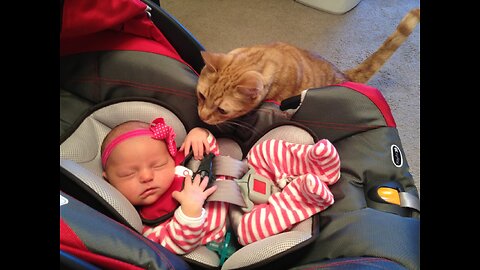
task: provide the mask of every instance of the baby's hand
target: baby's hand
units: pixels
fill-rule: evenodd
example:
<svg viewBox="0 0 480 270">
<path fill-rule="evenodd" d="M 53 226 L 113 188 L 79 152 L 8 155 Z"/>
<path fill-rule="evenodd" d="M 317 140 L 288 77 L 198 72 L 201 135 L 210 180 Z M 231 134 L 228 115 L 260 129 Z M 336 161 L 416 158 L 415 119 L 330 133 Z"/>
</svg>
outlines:
<svg viewBox="0 0 480 270">
<path fill-rule="evenodd" d="M 174 191 L 171 196 L 178 201 L 184 214 L 188 216 L 193 218 L 201 216 L 202 210 L 203 205 L 205 201 L 218 187 L 214 185 L 207 189 L 206 189 L 208 182 L 208 178 L 207 176 L 200 180 L 200 175 L 196 175 L 192 182 L 191 176 L 187 175 L 185 178 L 184 187 L 182 191 Z"/>
<path fill-rule="evenodd" d="M 192 148 L 194 159 L 198 160 L 202 160 L 205 152 L 207 155 L 210 151 L 210 146 L 207 140 L 209 133 L 208 131 L 202 128 L 196 127 L 191 130 L 187 135 L 184 141 L 181 146 L 179 151 L 184 151 L 185 156 L 189 155 L 190 150 L 190 146 Z"/>
</svg>

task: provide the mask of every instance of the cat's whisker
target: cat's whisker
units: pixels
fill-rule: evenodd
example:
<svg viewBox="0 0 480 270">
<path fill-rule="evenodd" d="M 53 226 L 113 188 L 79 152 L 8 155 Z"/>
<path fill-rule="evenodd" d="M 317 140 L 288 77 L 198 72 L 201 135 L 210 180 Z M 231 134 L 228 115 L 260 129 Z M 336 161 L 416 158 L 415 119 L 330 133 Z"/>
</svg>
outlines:
<svg viewBox="0 0 480 270">
<path fill-rule="evenodd" d="M 215 127 L 221 132 L 225 132 L 225 129 L 221 128 L 224 127 L 224 123 L 220 124 L 215 124 Z"/>
<path fill-rule="evenodd" d="M 223 123 L 226 124 L 233 126 L 238 126 L 245 129 L 250 131 L 254 133 L 254 134 L 258 134 L 259 132 L 252 126 L 238 120 L 227 120 L 227 121 Z"/>
</svg>

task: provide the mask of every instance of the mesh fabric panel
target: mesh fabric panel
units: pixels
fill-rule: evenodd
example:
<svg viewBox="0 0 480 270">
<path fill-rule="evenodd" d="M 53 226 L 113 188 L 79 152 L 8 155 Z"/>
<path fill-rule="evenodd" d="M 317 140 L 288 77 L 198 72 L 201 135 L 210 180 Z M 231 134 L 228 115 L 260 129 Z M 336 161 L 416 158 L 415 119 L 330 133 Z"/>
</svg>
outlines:
<svg viewBox="0 0 480 270">
<path fill-rule="evenodd" d="M 290 231 L 271 236 L 256 242 L 250 244 L 238 250 L 230 257 L 226 260 L 221 269 L 233 269 L 255 264 L 287 250 L 311 238 L 311 233 L 309 233 L 298 231 Z"/>
<path fill-rule="evenodd" d="M 210 250 L 205 246 L 200 246 L 196 248 L 196 249 L 189 253 L 182 256 L 184 257 L 200 263 L 214 267 L 218 267 L 220 262 L 220 259 L 216 252 Z"/>
<path fill-rule="evenodd" d="M 314 140 L 312 136 L 308 132 L 303 129 L 296 126 L 290 125 L 283 125 L 273 129 L 268 132 L 257 141 L 254 145 L 256 145 L 268 139 L 280 139 L 288 142 L 302 144 L 314 144 Z"/>
<path fill-rule="evenodd" d="M 117 190 L 110 185 L 110 184 L 87 169 L 75 162 L 70 160 L 60 159 L 60 166 L 64 168 L 74 175 L 93 190 L 109 204 L 123 217 L 127 220 L 127 221 L 136 231 L 141 232 L 143 226 L 139 215 L 131 203 Z"/>
</svg>

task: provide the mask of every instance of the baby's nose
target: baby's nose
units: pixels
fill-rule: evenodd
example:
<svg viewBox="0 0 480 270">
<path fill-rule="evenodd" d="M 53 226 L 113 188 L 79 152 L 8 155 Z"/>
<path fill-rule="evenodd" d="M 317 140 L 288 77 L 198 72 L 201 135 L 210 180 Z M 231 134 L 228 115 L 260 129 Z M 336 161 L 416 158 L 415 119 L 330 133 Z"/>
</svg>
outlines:
<svg viewBox="0 0 480 270">
<path fill-rule="evenodd" d="M 140 180 L 142 183 L 152 181 L 153 179 L 153 171 L 150 169 L 143 169 L 140 174 Z"/>
</svg>

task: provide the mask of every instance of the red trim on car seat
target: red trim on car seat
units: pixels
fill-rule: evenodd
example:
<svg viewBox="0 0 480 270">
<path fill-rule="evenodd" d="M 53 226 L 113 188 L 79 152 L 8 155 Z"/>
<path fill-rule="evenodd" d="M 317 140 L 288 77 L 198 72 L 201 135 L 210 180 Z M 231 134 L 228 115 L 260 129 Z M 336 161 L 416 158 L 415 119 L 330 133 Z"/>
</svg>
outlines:
<svg viewBox="0 0 480 270">
<path fill-rule="evenodd" d="M 75 247 L 86 250 L 88 250 L 84 244 L 81 240 L 75 233 L 65 222 L 61 217 L 60 219 L 60 243 L 61 247 L 63 245 Z"/>
<path fill-rule="evenodd" d="M 267 99 L 269 100 L 264 100 L 263 102 L 273 103 L 279 106 L 280 106 L 281 103 L 272 99 Z"/>
<path fill-rule="evenodd" d="M 142 270 L 143 268 L 131 264 L 126 262 L 120 261 L 115 259 L 91 252 L 88 249 L 82 241 L 64 220 L 60 217 L 60 249 L 88 262 L 89 262 L 104 269 L 115 269 Z"/>
<path fill-rule="evenodd" d="M 348 81 L 350 82 L 346 82 L 336 85 L 339 86 L 347 87 L 356 91 L 368 97 L 377 107 L 381 112 L 386 122 L 386 125 L 390 127 L 396 127 L 396 123 L 394 119 L 389 106 L 384 97 L 378 89 L 361 83 L 352 82 Z"/>
<path fill-rule="evenodd" d="M 99 33 L 95 33 L 75 38 L 66 38 L 62 40 L 60 47 L 61 56 L 78 53 L 85 52 L 113 50 L 129 50 L 134 51 L 149 52 L 167 56 L 186 64 L 183 60 L 173 48 L 169 48 L 170 44 L 159 43 L 158 41 L 149 39 L 131 34 L 109 30 L 106 30 Z"/>
<path fill-rule="evenodd" d="M 60 56 L 84 52 L 100 51 L 105 50 L 129 50 L 154 53 L 166 56 L 179 61 L 188 66 L 193 70 L 180 56 L 174 48 L 160 31 L 147 16 L 146 11 L 146 4 L 138 0 L 123 0 L 109 1 L 84 0 L 80 1 L 65 1 L 63 9 L 62 24 L 62 29 L 60 35 Z"/>
</svg>

